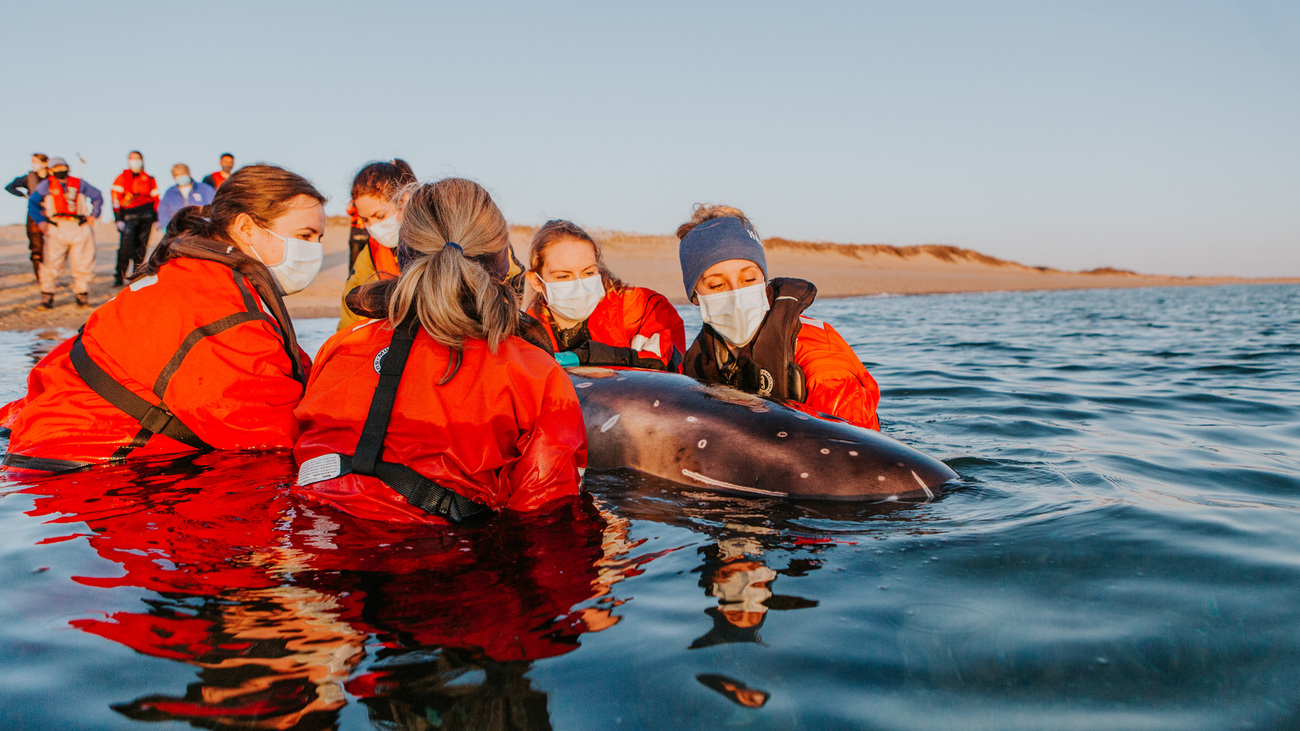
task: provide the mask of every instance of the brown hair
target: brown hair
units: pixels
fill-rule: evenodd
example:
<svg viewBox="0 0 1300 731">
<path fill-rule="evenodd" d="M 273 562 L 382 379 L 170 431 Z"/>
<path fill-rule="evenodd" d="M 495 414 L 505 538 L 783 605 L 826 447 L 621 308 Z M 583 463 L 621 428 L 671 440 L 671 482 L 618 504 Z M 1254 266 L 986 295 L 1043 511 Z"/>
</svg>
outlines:
<svg viewBox="0 0 1300 731">
<path fill-rule="evenodd" d="M 35 153 L 31 156 L 37 159 L 43 163 L 47 163 L 49 158 L 46 154 L 40 153 Z"/>
<path fill-rule="evenodd" d="M 410 165 L 404 161 L 396 158 L 388 162 L 372 162 L 363 167 L 355 176 L 351 188 L 351 197 L 353 201 L 360 197 L 368 195 L 387 200 L 393 199 L 399 190 L 417 181 Z"/>
<path fill-rule="evenodd" d="M 228 231 L 240 214 L 248 214 L 257 224 L 269 228 L 273 221 L 288 212 L 292 199 L 305 195 L 323 204 L 328 199 L 302 176 L 273 165 L 256 164 L 244 167 L 235 172 L 218 188 L 211 204 L 207 206 L 192 206 L 181 209 L 169 222 L 162 241 L 156 248 L 145 267 L 134 278 L 155 274 L 160 266 L 167 261 L 170 241 L 183 233 L 228 244 L 235 244 Z"/>
<path fill-rule="evenodd" d="M 574 239 L 591 244 L 594 250 L 598 271 L 606 292 L 622 290 L 626 285 L 608 268 L 604 260 L 602 248 L 594 238 L 576 224 L 567 220 L 555 219 L 547 222 L 535 232 L 530 245 L 528 259 L 528 270 L 540 274 L 546 250 L 554 244 L 566 239 Z M 523 310 L 528 311 L 536 304 L 547 305 L 545 290 L 538 291 L 529 284 L 526 289 Z"/>
<path fill-rule="evenodd" d="M 421 325 L 434 340 L 452 349 L 461 347 L 465 338 L 486 339 L 492 352 L 518 328 L 519 312 L 514 292 L 484 269 L 483 259 L 498 259 L 509 249 L 508 223 L 486 190 L 474 182 L 459 178 L 447 178 L 432 184 L 421 185 L 410 191 L 400 230 L 401 257 L 408 258 L 395 285 L 388 312 L 391 325 L 396 328 L 414 307 Z"/>
<path fill-rule="evenodd" d="M 725 205 L 697 203 L 694 207 L 692 216 L 689 221 L 680 225 L 675 233 L 679 240 L 684 238 L 693 228 L 706 221 L 723 217 L 734 217 L 749 225 L 750 228 L 754 228 L 752 223 L 740 209 Z"/>
</svg>

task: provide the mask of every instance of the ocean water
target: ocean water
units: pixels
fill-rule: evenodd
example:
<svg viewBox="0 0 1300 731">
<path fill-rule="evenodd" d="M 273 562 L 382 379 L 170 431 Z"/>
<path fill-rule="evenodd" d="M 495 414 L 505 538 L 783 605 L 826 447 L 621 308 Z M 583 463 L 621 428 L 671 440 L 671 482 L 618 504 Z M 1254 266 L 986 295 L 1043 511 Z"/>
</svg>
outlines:
<svg viewBox="0 0 1300 731">
<path fill-rule="evenodd" d="M 294 467 L 285 455 L 212 455 L 176 462 L 111 468 L 23 483 L 0 481 L 0 727 L 402 728 L 1163 729 L 1295 728 L 1300 712 L 1300 286 L 1260 286 L 859 298 L 820 302 L 811 311 L 842 331 L 882 386 L 884 431 L 949 463 L 963 479 L 933 502 L 885 507 L 803 504 L 716 496 L 621 473 L 588 476 L 589 500 L 549 514 L 430 534 L 354 520 L 286 492 Z M 0 396 L 16 397 L 33 362 L 69 332 L 0 333 Z M 304 341 L 320 343 L 333 325 L 303 323 Z"/>
</svg>

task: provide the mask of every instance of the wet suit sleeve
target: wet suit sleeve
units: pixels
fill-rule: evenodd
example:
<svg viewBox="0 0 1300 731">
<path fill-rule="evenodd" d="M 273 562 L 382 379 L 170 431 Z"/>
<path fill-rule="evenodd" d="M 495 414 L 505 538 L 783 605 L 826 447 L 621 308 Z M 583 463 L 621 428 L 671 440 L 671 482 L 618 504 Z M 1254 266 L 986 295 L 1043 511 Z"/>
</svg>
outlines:
<svg viewBox="0 0 1300 731">
<path fill-rule="evenodd" d="M 44 212 L 43 200 L 48 193 L 49 186 L 48 181 L 42 181 L 31 193 L 28 198 L 28 215 L 34 222 L 39 223 L 47 222 Z"/>
<path fill-rule="evenodd" d="M 520 385 L 539 389 L 538 407 L 528 428 L 519 439 L 520 457 L 507 467 L 506 481 L 511 491 L 506 507 L 518 511 L 534 510 L 553 500 L 578 495 L 581 477 L 579 469 L 586 466 L 586 436 L 582 413 L 572 382 L 558 365 L 551 363 L 544 380 L 540 383 Z"/>
<path fill-rule="evenodd" d="M 879 387 L 847 343 L 830 325 L 803 317 L 796 347 L 795 360 L 805 373 L 808 393 L 805 404 L 812 410 L 841 418 L 863 427 L 879 430 L 877 407 L 880 400 Z"/>
</svg>

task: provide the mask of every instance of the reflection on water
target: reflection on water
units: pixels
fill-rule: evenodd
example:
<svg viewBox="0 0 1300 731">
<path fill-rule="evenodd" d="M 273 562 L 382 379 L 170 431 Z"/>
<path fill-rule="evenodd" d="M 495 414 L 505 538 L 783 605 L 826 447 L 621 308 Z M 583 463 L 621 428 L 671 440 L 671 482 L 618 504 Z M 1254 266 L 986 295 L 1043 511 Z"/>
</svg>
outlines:
<svg viewBox="0 0 1300 731">
<path fill-rule="evenodd" d="M 845 334 L 882 384 L 885 431 L 948 461 L 964 480 L 933 503 L 860 507 L 724 497 L 623 473 L 588 474 L 589 495 L 550 515 L 438 530 L 357 521 L 291 493 L 292 467 L 287 455 L 226 455 L 99 470 L 20 484 L 0 478 L 0 728 L 89 728 L 171 721 L 203 728 L 1064 728 L 1293 728 L 1300 714 L 1300 378 L 1300 286 L 1110 292 L 1016 293 L 827 301 L 813 311 Z M 29 366 L 58 340 L 47 333 L 0 333 L 0 394 L 19 395 Z M 303 323 L 306 348 L 332 331 L 333 321 Z"/>
</svg>

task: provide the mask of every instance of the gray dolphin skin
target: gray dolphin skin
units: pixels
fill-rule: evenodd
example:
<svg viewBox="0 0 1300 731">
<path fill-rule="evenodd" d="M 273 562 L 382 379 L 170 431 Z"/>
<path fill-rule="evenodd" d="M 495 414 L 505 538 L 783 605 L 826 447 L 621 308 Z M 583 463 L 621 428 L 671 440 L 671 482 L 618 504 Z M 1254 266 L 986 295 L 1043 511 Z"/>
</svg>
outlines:
<svg viewBox="0 0 1300 731">
<path fill-rule="evenodd" d="M 847 423 L 816 418 L 774 401 L 723 386 L 705 384 L 683 375 L 653 371 L 580 367 L 567 369 L 582 405 L 588 440 L 588 470 L 629 468 L 684 485 L 735 494 L 770 497 L 850 501 L 929 500 L 942 484 L 958 477 L 947 465 L 880 433 Z"/>
</svg>

